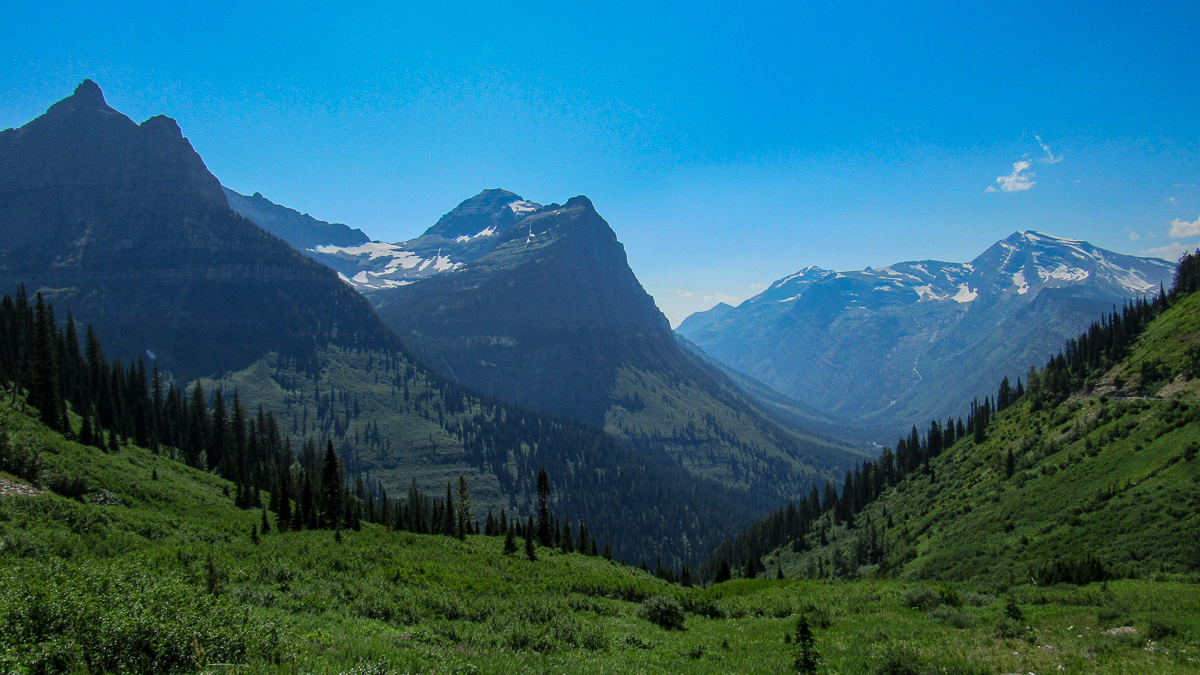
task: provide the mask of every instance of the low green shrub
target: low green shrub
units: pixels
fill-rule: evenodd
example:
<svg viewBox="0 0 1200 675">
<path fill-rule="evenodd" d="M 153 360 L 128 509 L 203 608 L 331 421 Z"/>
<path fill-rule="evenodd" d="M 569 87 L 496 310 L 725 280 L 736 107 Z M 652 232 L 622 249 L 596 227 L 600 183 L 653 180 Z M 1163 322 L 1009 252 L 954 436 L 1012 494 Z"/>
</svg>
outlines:
<svg viewBox="0 0 1200 675">
<path fill-rule="evenodd" d="M 927 617 L 932 620 L 947 624 L 955 628 L 961 629 L 968 628 L 974 625 L 975 619 L 971 613 L 960 608 L 952 607 L 948 605 L 943 605 L 928 612 Z"/>
<path fill-rule="evenodd" d="M 1151 640 L 1158 641 L 1166 638 L 1175 635 L 1177 631 L 1175 626 L 1158 617 L 1152 617 L 1147 621 L 1146 628 L 1146 634 Z"/>
<path fill-rule="evenodd" d="M 1014 619 L 1006 615 L 1002 615 L 996 621 L 994 625 L 994 633 L 995 637 L 1003 639 L 1014 639 L 1023 637 L 1026 631 L 1025 626 Z"/>
<path fill-rule="evenodd" d="M 638 616 L 667 630 L 680 630 L 684 629 L 685 615 L 684 610 L 681 604 L 670 596 L 660 595 L 651 598 L 642 604 L 638 611 Z"/>
<path fill-rule="evenodd" d="M 907 591 L 902 597 L 902 602 L 903 606 L 923 611 L 928 611 L 944 603 L 943 598 L 939 593 L 929 588 L 922 587 Z"/>
</svg>

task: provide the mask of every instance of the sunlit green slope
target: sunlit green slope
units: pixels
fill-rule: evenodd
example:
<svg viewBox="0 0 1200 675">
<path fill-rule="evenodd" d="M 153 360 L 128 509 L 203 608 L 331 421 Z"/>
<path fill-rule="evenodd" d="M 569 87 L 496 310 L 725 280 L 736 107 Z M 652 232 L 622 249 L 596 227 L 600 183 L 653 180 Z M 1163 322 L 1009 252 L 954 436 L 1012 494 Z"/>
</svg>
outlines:
<svg viewBox="0 0 1200 675">
<path fill-rule="evenodd" d="M 1056 406 L 1037 410 L 1028 396 L 1006 410 L 989 426 L 986 440 L 978 445 L 969 437 L 930 461 L 928 472 L 913 474 L 859 514 L 855 528 L 834 527 L 825 533 L 829 546 L 820 546 L 820 530 L 807 538 L 812 550 L 797 552 L 788 547 L 771 555 L 765 565 L 798 576 L 892 574 L 907 578 L 1053 580 L 1064 570 L 1090 556 L 1099 561 L 1106 575 L 1121 577 L 1200 571 L 1200 548 L 1195 535 L 1200 529 L 1200 381 L 1195 358 L 1200 345 L 1200 294 L 1178 300 L 1145 330 L 1127 358 L 1093 381 L 1091 391 L 1078 393 Z M 876 538 L 876 556 L 869 553 L 872 532 Z"/>
<path fill-rule="evenodd" d="M 536 548 L 537 560 L 504 554 L 500 537 L 419 535 L 364 525 L 362 531 L 255 532 L 263 512 L 236 509 L 225 481 L 136 447 L 108 454 L 66 441 L 8 404 L 0 404 L 5 467 L 41 465 L 41 484 L 63 492 L 0 498 L 0 670 L 19 673 L 311 673 L 325 675 L 387 675 L 405 673 L 789 673 L 798 652 L 793 640 L 799 615 L 809 619 L 822 672 L 980 675 L 999 672 L 1192 673 L 1200 646 L 1200 595 L 1195 584 L 1124 581 L 1087 589 L 1018 587 L 1007 591 L 1023 619 L 1011 620 L 1004 586 L 868 580 L 854 582 L 737 580 L 706 589 L 685 588 L 603 559 Z M 21 482 L 4 474 L 5 485 Z"/>
</svg>

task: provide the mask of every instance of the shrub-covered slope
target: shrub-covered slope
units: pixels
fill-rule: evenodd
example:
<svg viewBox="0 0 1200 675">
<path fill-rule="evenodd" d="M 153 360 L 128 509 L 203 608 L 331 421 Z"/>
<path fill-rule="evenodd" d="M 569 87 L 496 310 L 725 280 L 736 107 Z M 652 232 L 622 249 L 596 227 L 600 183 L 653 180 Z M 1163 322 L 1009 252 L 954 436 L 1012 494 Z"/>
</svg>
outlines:
<svg viewBox="0 0 1200 675">
<path fill-rule="evenodd" d="M 503 553 L 501 537 L 420 535 L 364 524 L 362 530 L 254 531 L 262 512 L 235 509 L 228 482 L 131 445 L 109 454 L 65 440 L 20 411 L 20 397 L 0 403 L 0 428 L 8 438 L 5 463 L 37 457 L 43 484 L 78 495 L 73 499 L 48 491 L 36 496 L 0 496 L 0 667 L 6 672 L 186 673 L 190 672 L 363 674 L 424 673 L 776 673 L 789 671 L 797 657 L 797 615 L 807 617 L 820 666 L 834 672 L 980 675 L 999 672 L 1192 673 L 1200 644 L 1200 595 L 1193 584 L 1128 581 L 1084 589 L 1013 588 L 966 584 L 954 585 L 872 580 L 855 582 L 739 580 L 704 589 L 673 585 L 605 559 L 536 548 L 537 561 Z M 1008 618 L 1014 606 L 1023 620 Z"/>
<path fill-rule="evenodd" d="M 1195 357 L 1200 348 L 1200 294 L 1181 295 L 1147 327 L 1125 358 L 1110 367 L 1085 375 L 1082 389 L 1060 401 L 1047 392 L 1051 379 L 1061 375 L 1044 370 L 1033 379 L 1028 393 L 993 419 L 980 442 L 969 434 L 860 511 L 849 530 L 830 512 L 810 534 L 767 556 L 766 568 L 782 567 L 789 575 L 850 577 L 877 574 L 936 579 L 1018 579 L 1047 583 L 1200 571 L 1200 548 L 1194 536 L 1200 526 L 1200 387 Z"/>
</svg>

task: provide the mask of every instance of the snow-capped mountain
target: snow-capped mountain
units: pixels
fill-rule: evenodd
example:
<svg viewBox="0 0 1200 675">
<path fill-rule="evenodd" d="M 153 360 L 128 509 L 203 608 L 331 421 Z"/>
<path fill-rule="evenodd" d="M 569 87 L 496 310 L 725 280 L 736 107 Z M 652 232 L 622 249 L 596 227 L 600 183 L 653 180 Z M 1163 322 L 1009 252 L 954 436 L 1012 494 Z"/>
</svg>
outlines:
<svg viewBox="0 0 1200 675">
<path fill-rule="evenodd" d="M 1126 256 L 1083 242 L 1026 230 L 999 241 L 969 263 L 918 261 L 840 273 L 811 266 L 772 284 L 767 290 L 733 309 L 720 308 L 690 316 L 676 331 L 726 365 L 754 376 L 787 395 L 846 422 L 872 425 L 885 434 L 896 426 L 958 413 L 972 397 L 988 394 L 1005 374 L 1016 378 L 1045 359 L 1104 312 L 1130 298 L 1154 294 L 1172 278 L 1173 266 L 1163 260 Z"/>
<path fill-rule="evenodd" d="M 328 244 L 316 246 L 305 252 L 338 271 L 346 282 L 362 291 L 368 291 L 403 286 L 417 280 L 459 268 L 491 252 L 511 229 L 527 217 L 547 208 L 505 190 L 489 189 L 461 203 L 419 237 L 399 244 L 374 241 L 348 246 Z"/>
<path fill-rule="evenodd" d="M 343 281 L 364 293 L 402 286 L 446 271 L 455 270 L 493 251 L 508 232 L 527 217 L 545 210 L 560 208 L 557 204 L 543 206 L 501 189 L 489 189 L 461 203 L 420 236 L 405 242 L 393 243 L 371 240 L 359 230 L 337 223 L 327 223 L 269 201 L 257 193 L 250 198 L 225 188 L 231 208 L 266 230 L 282 238 L 302 253 L 336 270 Z"/>
</svg>

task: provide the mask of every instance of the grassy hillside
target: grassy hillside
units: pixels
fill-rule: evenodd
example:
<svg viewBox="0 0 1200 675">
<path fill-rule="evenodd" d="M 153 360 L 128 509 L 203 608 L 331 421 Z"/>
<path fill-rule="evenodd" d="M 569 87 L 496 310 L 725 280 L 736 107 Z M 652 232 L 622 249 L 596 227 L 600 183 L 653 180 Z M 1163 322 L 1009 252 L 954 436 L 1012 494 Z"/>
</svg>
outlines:
<svg viewBox="0 0 1200 675">
<path fill-rule="evenodd" d="M 132 446 L 110 454 L 68 442 L 6 404 L 0 405 L 0 426 L 9 436 L 10 455 L 39 456 L 43 483 L 77 495 L 76 500 L 48 491 L 33 497 L 0 496 L 0 668 L 7 672 L 189 672 L 361 674 L 410 673 L 783 673 L 794 663 L 796 618 L 803 613 L 813 626 L 824 673 L 928 673 L 1065 672 L 1070 673 L 1193 672 L 1200 644 L 1200 586 L 1128 580 L 1089 588 L 1044 588 L 867 580 L 857 582 L 740 580 L 705 589 L 687 589 L 602 559 L 538 549 L 538 561 L 503 554 L 501 538 L 396 534 L 368 524 L 359 532 L 300 531 L 253 536 L 262 512 L 234 509 L 227 482 Z M 682 628 L 667 629 L 674 610 L 681 608 Z M 1020 622 L 1007 618 L 1010 603 L 1023 615 Z"/>
<path fill-rule="evenodd" d="M 860 513 L 853 530 L 825 521 L 827 546 L 820 545 L 821 532 L 809 536 L 807 552 L 802 544 L 771 554 L 768 569 L 780 565 L 791 575 L 856 577 L 879 574 L 934 579 L 1050 580 L 1055 570 L 1093 556 L 1110 576 L 1143 578 L 1162 573 L 1195 576 L 1200 570 L 1200 546 L 1194 537 L 1200 526 L 1200 388 L 1193 360 L 1200 340 L 1200 294 L 1176 302 L 1145 330 L 1127 358 L 1090 383 L 1090 392 L 1081 392 L 1053 407 L 1038 409 L 1027 396 L 995 418 L 982 444 L 968 437 L 929 462 L 929 471 L 911 476 Z M 879 565 L 865 565 L 871 534 L 886 550 Z"/>
</svg>

